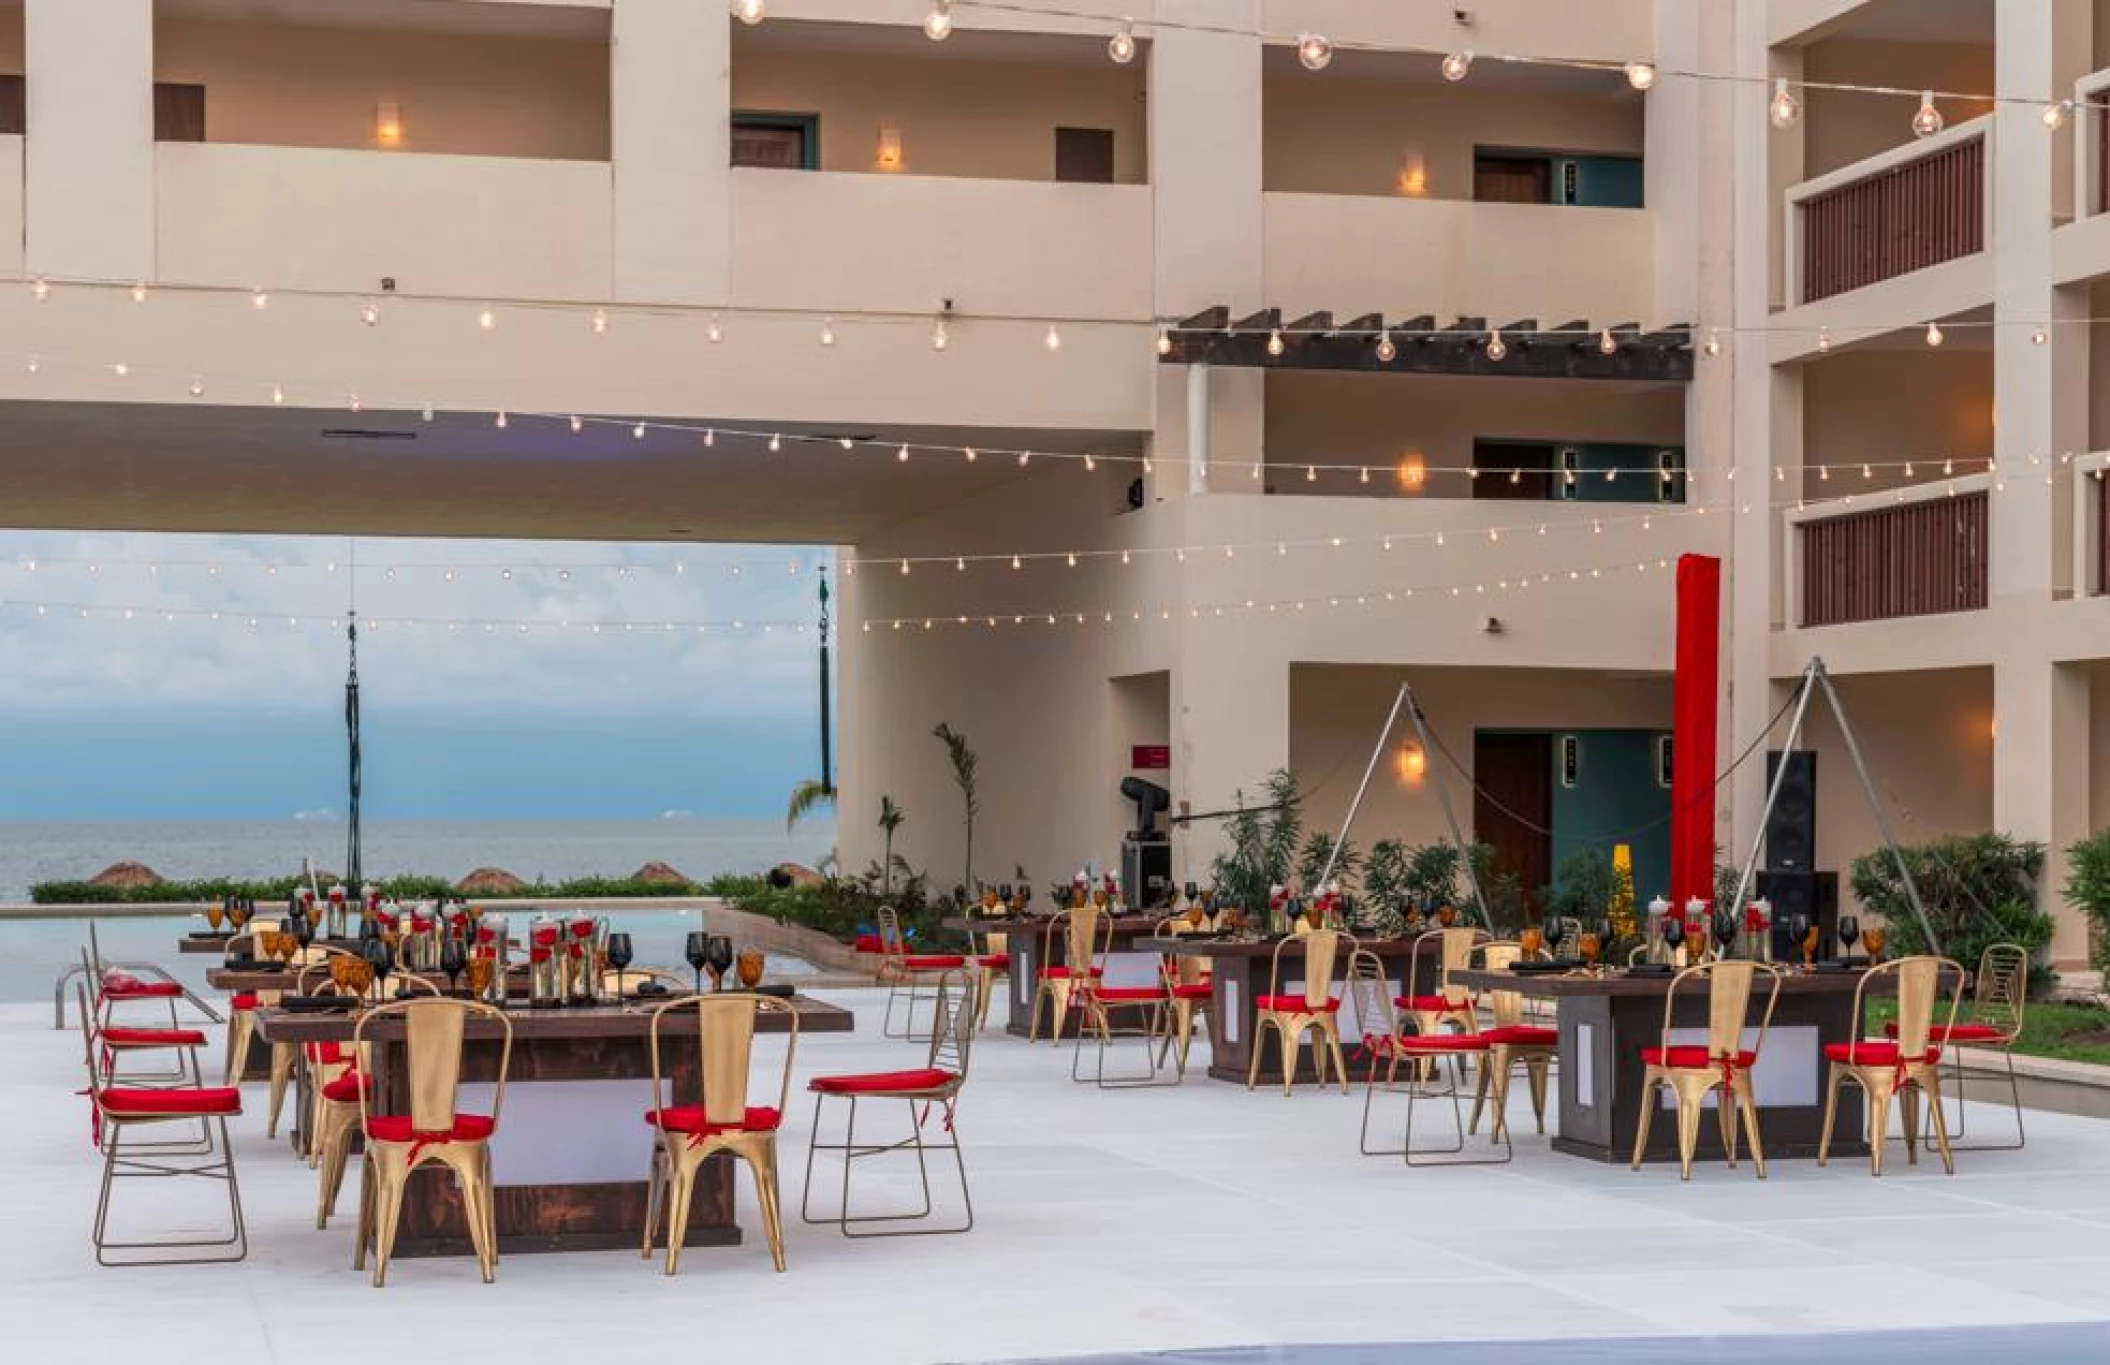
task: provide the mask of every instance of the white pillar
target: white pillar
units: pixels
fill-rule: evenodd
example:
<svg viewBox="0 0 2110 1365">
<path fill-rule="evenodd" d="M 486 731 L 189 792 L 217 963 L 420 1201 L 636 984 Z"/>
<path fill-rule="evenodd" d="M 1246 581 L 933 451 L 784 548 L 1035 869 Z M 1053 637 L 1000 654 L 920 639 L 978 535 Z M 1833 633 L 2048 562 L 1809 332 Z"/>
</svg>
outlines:
<svg viewBox="0 0 2110 1365">
<path fill-rule="evenodd" d="M 2047 853 L 2037 905 L 2058 924 L 2050 954 L 2061 966 L 2079 969 L 2088 966 L 2087 926 L 2080 916 L 2065 908 L 2061 891 L 2066 875 L 2065 848 L 2090 831 L 2090 681 L 2086 665 L 2053 663 L 2032 659 L 2001 660 L 1994 667 L 1993 829 L 2012 837 L 2044 843 Z"/>
<path fill-rule="evenodd" d="M 64 278 L 149 280 L 155 275 L 153 75 L 153 0 L 28 0 L 24 14 L 28 129 L 25 160 L 25 262 L 30 272 Z"/>
<path fill-rule="evenodd" d="M 731 198 L 730 145 L 730 31 L 725 7 L 686 0 L 622 0 L 613 7 L 610 81 L 615 296 L 626 301 L 723 302 L 730 292 Z"/>
<path fill-rule="evenodd" d="M 1186 453 L 1188 473 L 1187 488 L 1190 493 L 1203 493 L 1207 487 L 1207 468 L 1210 457 L 1210 370 L 1206 364 L 1193 364 L 1188 367 L 1186 413 L 1187 432 Z"/>
<path fill-rule="evenodd" d="M 1995 110 L 1989 191 L 1992 204 L 2015 209 L 1992 214 L 1995 340 L 1994 354 L 1996 490 L 1989 503 L 1989 601 L 2043 602 L 2068 571 L 2057 559 L 2058 538 L 2050 534 L 2054 510 L 2053 349 L 2031 344 L 2032 328 L 2049 325 L 2052 307 L 2052 143 L 2040 121 L 2041 105 L 2004 103 Z M 2045 5 L 1996 6 L 1995 92 L 2006 100 L 2042 100 L 2051 96 L 2055 24 Z"/>
</svg>

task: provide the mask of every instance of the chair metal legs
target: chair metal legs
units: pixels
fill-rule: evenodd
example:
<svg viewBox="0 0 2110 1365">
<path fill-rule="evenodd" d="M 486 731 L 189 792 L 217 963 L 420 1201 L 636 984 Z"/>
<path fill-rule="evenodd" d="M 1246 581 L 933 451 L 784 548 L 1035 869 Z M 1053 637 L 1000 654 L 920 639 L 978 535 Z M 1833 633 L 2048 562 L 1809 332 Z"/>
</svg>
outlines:
<svg viewBox="0 0 2110 1365">
<path fill-rule="evenodd" d="M 370 1246 L 375 1258 L 372 1285 L 382 1288 L 397 1235 L 403 1198 L 410 1174 L 423 1165 L 439 1163 L 453 1170 L 461 1196 L 470 1239 L 485 1283 L 495 1283 L 498 1255 L 488 1142 L 449 1141 L 418 1149 L 409 1144 L 368 1141 L 362 1163 L 360 1219 L 354 1247 L 353 1269 L 363 1269 Z"/>
<path fill-rule="evenodd" d="M 1411 1077 L 1403 1087 L 1397 1082 L 1401 1058 L 1394 1053 L 1386 1062 L 1384 1078 L 1380 1083 L 1374 1061 L 1369 1074 L 1358 1148 L 1364 1156 L 1400 1156 L 1408 1166 L 1460 1166 L 1508 1163 L 1514 1155 L 1506 1124 L 1498 1119 L 1494 1125 L 1492 1141 L 1501 1148 L 1501 1156 L 1464 1157 L 1469 1133 L 1461 1098 L 1465 1085 L 1463 1055 L 1455 1052 L 1436 1056 L 1409 1058 Z M 1375 1097 L 1380 1092 L 1390 1095 L 1404 1093 L 1407 1099 L 1403 1144 L 1400 1148 L 1372 1149 L 1369 1145 L 1369 1124 Z M 1414 1143 L 1414 1114 L 1418 1100 L 1448 1098 L 1453 1117 L 1454 1140 L 1449 1146 L 1417 1148 Z M 1449 1083 L 1442 1091 L 1429 1092 L 1432 1077 L 1422 1075 L 1425 1061 L 1437 1067 L 1448 1061 L 1450 1073 Z"/>
<path fill-rule="evenodd" d="M 1533 1106 L 1537 1133 L 1545 1135 L 1545 1106 L 1551 1053 L 1535 1048 L 1520 1050 L 1511 1045 L 1494 1044 L 1479 1069 L 1468 1133 L 1476 1133 L 1486 1103 L 1492 1097 L 1495 1125 L 1506 1126 L 1506 1106 L 1509 1087 L 1516 1064 L 1524 1065 Z M 1500 1134 L 1491 1130 L 1491 1141 Z"/>
<path fill-rule="evenodd" d="M 1676 1100 L 1681 1179 L 1689 1182 L 1700 1133 L 1704 1100 L 1710 1092 L 1716 1096 L 1718 1129 L 1728 1168 L 1734 1169 L 1737 1163 L 1739 1116 L 1758 1179 L 1765 1179 L 1767 1172 L 1755 1099 L 1748 1070 L 1738 1070 L 1726 1076 L 1714 1068 L 1666 1067 L 1648 1066 L 1645 1072 L 1630 1169 L 1641 1169 L 1661 1089 L 1670 1088 Z"/>
<path fill-rule="evenodd" d="M 692 1145 L 687 1133 L 676 1132 L 656 1134 L 651 1161 L 641 1257 L 649 1260 L 656 1235 L 664 1228 L 667 1250 L 664 1273 L 671 1277 L 678 1272 L 697 1176 L 709 1158 L 721 1152 L 730 1153 L 748 1165 L 754 1180 L 759 1210 L 775 1270 L 781 1274 L 785 1268 L 774 1130 L 754 1130 L 723 1134 Z"/>
<path fill-rule="evenodd" d="M 2011 1097 L 2010 1104 L 2014 1117 L 2015 1137 L 2013 1141 L 1967 1143 L 1958 1140 L 1965 1136 L 1968 1104 L 1965 1077 L 1960 1049 L 1950 1048 L 1949 1062 L 1955 1089 L 1955 1123 L 1949 1131 L 1951 1151 L 2001 1151 L 2022 1149 L 2027 1143 L 2013 1050 L 2011 1046 L 1998 1048 L 2003 1059 Z M 1935 1136 L 1931 1130 L 1922 1140 L 1929 1151 L 1935 1150 Z"/>
<path fill-rule="evenodd" d="M 916 1033 L 914 1016 L 918 1003 L 926 1000 L 935 1006 L 936 996 L 935 987 L 926 995 L 923 988 L 928 979 L 923 973 L 905 972 L 895 976 L 891 984 L 882 1029 L 883 1036 L 892 1039 L 928 1042 L 930 1035 L 927 1029 L 921 1034 Z M 897 1030 L 894 1018 L 897 1004 L 906 1000 L 901 1022 Z"/>
<path fill-rule="evenodd" d="M 1256 1087 L 1266 1032 L 1271 1028 L 1278 1038 L 1282 1062 L 1284 1095 L 1292 1095 L 1302 1037 L 1307 1030 L 1318 1033 L 1312 1047 L 1316 1079 L 1320 1085 L 1327 1085 L 1329 1061 L 1338 1078 L 1342 1093 L 1349 1094 L 1349 1077 L 1346 1062 L 1341 1050 L 1335 1016 L 1330 1013 L 1285 1015 L 1274 1011 L 1257 1012 L 1249 1067 L 1248 1090 Z"/>
<path fill-rule="evenodd" d="M 844 1141 L 838 1144 L 821 1142 L 821 1116 L 825 1095 L 817 1095 L 813 1130 L 803 1184 L 800 1216 L 808 1224 L 834 1224 L 846 1237 L 868 1237 L 953 1234 L 969 1231 L 974 1225 L 974 1214 L 952 1099 L 930 1100 L 897 1096 L 882 1097 L 890 1099 L 908 1098 L 912 1129 L 909 1136 L 892 1142 L 857 1141 L 855 1134 L 859 1096 L 844 1096 L 848 1104 Z M 882 1214 L 855 1214 L 851 1213 L 852 1173 L 858 1160 L 911 1150 L 915 1154 L 921 1191 L 921 1207 L 913 1211 Z M 953 1155 L 965 1219 L 956 1225 L 885 1227 L 889 1223 L 923 1223 L 931 1217 L 934 1209 L 926 1153 L 948 1151 Z M 822 1150 L 842 1153 L 844 1164 L 840 1206 L 835 1216 L 815 1215 L 811 1208 L 814 1154 Z M 945 1143 L 925 1143 L 924 1128 L 932 1105 L 942 1106 Z"/>
<path fill-rule="evenodd" d="M 102 1126 L 104 1166 L 92 1234 L 98 1264 L 109 1267 L 189 1264 L 237 1261 L 246 1258 L 247 1244 L 235 1164 L 224 1117 L 201 1119 L 208 1135 L 206 1152 L 190 1154 L 200 1159 L 184 1162 L 178 1153 L 147 1149 L 136 1143 L 125 1151 L 126 1129 L 158 1120 L 110 1120 Z M 180 1177 L 184 1176 L 224 1181 L 228 1192 L 231 1229 L 226 1237 L 159 1241 L 112 1241 L 109 1236 L 108 1222 L 114 1184 L 120 1179 Z M 196 1251 L 206 1253 L 225 1248 L 217 1254 L 169 1255 L 159 1253 Z M 217 1131 L 216 1145 L 210 1135 Z"/>
<path fill-rule="evenodd" d="M 1079 997 L 1084 1017 L 1080 1022 L 1073 1047 L 1072 1081 L 1092 1080 L 1102 1089 L 1139 1088 L 1178 1085 L 1185 1065 L 1168 1080 L 1159 1079 L 1163 1066 L 1164 1050 L 1159 1043 L 1171 1044 L 1172 1019 L 1165 998 L 1145 1001 L 1107 1001 L 1090 994 Z M 1147 1010 L 1148 1020 L 1142 1032 L 1147 1069 L 1142 1075 L 1108 1076 L 1106 1058 L 1116 1032 L 1111 1017 L 1116 1009 Z M 1090 1078 L 1080 1073 L 1087 1032 L 1097 1035 L 1097 1069 Z M 1132 1030 L 1123 1030 L 1123 1036 L 1136 1036 Z"/>
<path fill-rule="evenodd" d="M 1941 1154 L 1946 1174 L 1955 1174 L 1952 1151 L 1940 1092 L 1939 1063 L 1910 1065 L 1900 1068 L 1832 1062 L 1817 1160 L 1819 1166 L 1827 1165 L 1840 1090 L 1849 1079 L 1863 1090 L 1867 1101 L 1867 1135 L 1873 1176 L 1881 1177 L 1892 1101 L 1902 1097 L 1901 1121 L 1909 1164 L 1916 1164 L 1919 1144 L 1917 1128 L 1920 1103 L 1924 1094 L 1931 1122 L 1930 1144 Z"/>
</svg>

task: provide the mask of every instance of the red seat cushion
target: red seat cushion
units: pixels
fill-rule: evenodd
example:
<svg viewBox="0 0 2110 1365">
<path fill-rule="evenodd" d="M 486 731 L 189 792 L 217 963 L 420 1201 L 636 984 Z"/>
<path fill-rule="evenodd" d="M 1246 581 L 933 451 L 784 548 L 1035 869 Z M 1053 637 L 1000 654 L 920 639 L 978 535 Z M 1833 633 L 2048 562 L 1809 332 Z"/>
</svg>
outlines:
<svg viewBox="0 0 2110 1365">
<path fill-rule="evenodd" d="M 1822 1050 L 1827 1061 L 1847 1064 L 1873 1066 L 1897 1066 L 1900 1061 L 1900 1048 L 1897 1043 L 1862 1040 L 1856 1042 L 1826 1044 Z M 1928 1063 L 1939 1062 L 1940 1047 L 1930 1045 L 1921 1059 Z"/>
<path fill-rule="evenodd" d="M 976 957 L 977 966 L 987 969 L 1008 969 L 1011 960 L 1009 953 L 995 953 Z"/>
<path fill-rule="evenodd" d="M 1938 1025 L 1931 1027 L 1930 1036 L 1934 1041 L 1950 1041 L 1958 1043 L 1973 1043 L 2006 1042 L 2010 1036 L 2008 1032 L 1988 1025 L 1973 1023 L 1960 1023 L 1946 1029 Z M 1895 1039 L 1899 1031 L 1897 1021 L 1887 1022 L 1884 1031 L 1887 1037 Z"/>
<path fill-rule="evenodd" d="M 938 954 L 929 955 L 909 955 L 896 959 L 900 965 L 910 970 L 944 970 L 963 967 L 966 959 L 960 955 Z"/>
<path fill-rule="evenodd" d="M 1441 995 L 1398 996 L 1394 1003 L 1397 1008 L 1419 1013 L 1453 1013 L 1462 1012 L 1470 1008 L 1470 1003 L 1466 1001 L 1454 1002 Z"/>
<path fill-rule="evenodd" d="M 320 1064 L 335 1064 L 345 1061 L 342 1044 L 335 1042 L 322 1042 L 305 1044 L 305 1054 L 308 1062 Z"/>
<path fill-rule="evenodd" d="M 492 1117 L 474 1114 L 455 1114 L 451 1131 L 443 1133 L 413 1131 L 411 1116 L 407 1114 L 372 1116 L 366 1122 L 366 1135 L 369 1139 L 384 1142 L 414 1144 L 438 1141 L 474 1141 L 488 1138 L 496 1128 Z"/>
<path fill-rule="evenodd" d="M 1667 1050 L 1661 1047 L 1643 1047 L 1641 1055 L 1645 1065 L 1688 1070 L 1702 1070 L 1718 1064 L 1719 1059 L 1710 1060 L 1709 1049 L 1706 1045 L 1674 1045 Z M 1747 1070 L 1756 1063 L 1756 1054 L 1748 1051 L 1738 1051 L 1734 1065 L 1739 1069 Z"/>
<path fill-rule="evenodd" d="M 820 1094 L 851 1095 L 918 1093 L 939 1089 L 956 1081 L 958 1077 L 953 1073 L 933 1068 L 890 1072 L 816 1077 L 809 1082 L 809 1090 Z"/>
<path fill-rule="evenodd" d="M 1408 1035 L 1395 1038 L 1391 1045 L 1393 1050 L 1403 1055 L 1433 1055 L 1457 1052 L 1484 1052 L 1489 1045 L 1484 1035 L 1468 1034 L 1437 1033 L 1425 1035 Z"/>
<path fill-rule="evenodd" d="M 237 1011 L 246 1011 L 258 1009 L 260 1003 L 258 994 L 251 992 L 233 994 L 229 1001 L 230 1007 Z"/>
<path fill-rule="evenodd" d="M 1211 997 L 1213 988 L 1207 981 L 1202 983 L 1180 984 L 1170 987 L 1170 993 L 1174 999 L 1193 1000 L 1206 1000 Z"/>
<path fill-rule="evenodd" d="M 1492 1045 L 1496 1044 L 1517 1047 L 1551 1047 L 1559 1045 L 1557 1029 L 1525 1025 L 1510 1025 L 1483 1030 L 1480 1035 Z"/>
<path fill-rule="evenodd" d="M 102 994 L 113 999 L 165 998 L 180 997 L 184 992 L 180 983 L 170 981 L 146 981 L 123 972 L 107 971 L 102 978 Z"/>
<path fill-rule="evenodd" d="M 1044 979 L 1068 979 L 1071 974 L 1070 969 L 1065 966 L 1042 967 L 1038 974 Z M 1096 977 L 1103 976 L 1103 968 L 1094 967 L 1089 970 L 1089 975 Z"/>
<path fill-rule="evenodd" d="M 357 1103 L 362 1092 L 371 1095 L 371 1077 L 356 1070 L 349 1070 L 322 1086 L 321 1093 L 326 1100 L 347 1103 Z"/>
<path fill-rule="evenodd" d="M 1102 1001 L 1118 1003 L 1131 1002 L 1146 1002 L 1165 999 L 1165 990 L 1160 987 L 1117 987 L 1095 986 L 1091 992 L 1092 996 Z"/>
<path fill-rule="evenodd" d="M 1279 1013 L 1330 1013 L 1338 1011 L 1341 1002 L 1337 999 L 1329 997 L 1315 1006 L 1308 1004 L 1306 996 L 1300 995 L 1263 995 L 1256 997 L 1256 1005 L 1259 1009 Z"/>
<path fill-rule="evenodd" d="M 126 1088 L 105 1088 L 99 1094 L 103 1109 L 118 1115 L 231 1115 L 241 1113 L 240 1091 L 231 1087 L 186 1087 L 171 1089 Z"/>
<path fill-rule="evenodd" d="M 206 1040 L 200 1030 L 177 1028 L 141 1028 L 110 1026 L 101 1030 L 100 1039 L 111 1047 L 153 1047 L 202 1046 Z"/>
<path fill-rule="evenodd" d="M 774 1108 L 750 1106 L 745 1109 L 742 1121 L 736 1123 L 714 1124 L 707 1122 L 703 1105 L 687 1105 L 647 1111 L 644 1116 L 646 1123 L 669 1131 L 686 1133 L 698 1136 L 708 1136 L 726 1132 L 749 1131 L 756 1132 L 773 1131 L 781 1124 L 781 1114 Z"/>
</svg>

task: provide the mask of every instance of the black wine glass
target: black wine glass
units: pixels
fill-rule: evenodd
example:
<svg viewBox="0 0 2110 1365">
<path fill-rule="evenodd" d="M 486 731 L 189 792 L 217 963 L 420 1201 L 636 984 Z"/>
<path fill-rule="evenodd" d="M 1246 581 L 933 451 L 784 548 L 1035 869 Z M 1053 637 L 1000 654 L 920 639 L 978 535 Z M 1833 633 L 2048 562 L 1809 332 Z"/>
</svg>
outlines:
<svg viewBox="0 0 2110 1365">
<path fill-rule="evenodd" d="M 459 978 L 467 964 L 467 945 L 460 938 L 448 937 L 441 943 L 439 965 L 448 978 L 450 995 L 459 994 Z"/>
<path fill-rule="evenodd" d="M 708 958 L 707 941 L 709 936 L 699 931 L 693 931 L 686 934 L 685 957 L 695 974 L 695 990 L 698 995 L 702 994 L 702 972 Z"/>
<path fill-rule="evenodd" d="M 1839 918 L 1837 936 L 1845 951 L 1843 960 L 1850 962 L 1852 958 L 1852 948 L 1860 936 L 1860 928 L 1856 916 L 1846 915 Z"/>
<path fill-rule="evenodd" d="M 306 913 L 297 909 L 288 916 L 288 930 L 295 939 L 304 954 L 313 942 L 314 936 L 314 924 Z"/>
<path fill-rule="evenodd" d="M 385 941 L 377 936 L 367 939 L 361 944 L 360 955 L 372 970 L 374 995 L 377 1001 L 386 999 L 385 982 L 394 966 L 393 954 Z"/>
<path fill-rule="evenodd" d="M 1739 928 L 1738 919 L 1734 913 L 1726 909 L 1716 910 L 1712 920 L 1713 936 L 1717 946 L 1717 957 L 1727 958 Z"/>
<path fill-rule="evenodd" d="M 1800 958 L 1804 951 L 1803 945 L 1809 931 L 1810 923 L 1809 916 L 1805 913 L 1795 913 L 1788 916 L 1786 925 L 1790 942 L 1790 952 L 1788 956 L 1791 962 Z"/>
<path fill-rule="evenodd" d="M 1548 951 L 1557 961 L 1560 957 L 1559 949 L 1567 931 L 1562 916 L 1550 915 L 1545 918 L 1542 932 Z"/>
<path fill-rule="evenodd" d="M 1685 929 L 1682 917 L 1674 913 L 1664 915 L 1661 922 L 1660 931 L 1663 943 L 1670 954 L 1674 955 L 1683 944 L 1685 937 Z"/>
<path fill-rule="evenodd" d="M 624 971 L 633 960 L 633 940 L 628 932 L 614 932 L 608 936 L 605 947 L 607 963 L 616 969 L 618 978 L 616 996 L 619 1003 L 623 997 Z"/>
<path fill-rule="evenodd" d="M 377 940 L 381 932 L 377 921 L 371 917 L 362 917 L 357 932 L 357 940 L 361 947 L 362 953 L 365 944 Z"/>
<path fill-rule="evenodd" d="M 713 976 L 714 990 L 722 991 L 725 972 L 732 967 L 735 957 L 732 941 L 728 936 L 711 935 L 707 937 L 705 961 Z"/>
</svg>

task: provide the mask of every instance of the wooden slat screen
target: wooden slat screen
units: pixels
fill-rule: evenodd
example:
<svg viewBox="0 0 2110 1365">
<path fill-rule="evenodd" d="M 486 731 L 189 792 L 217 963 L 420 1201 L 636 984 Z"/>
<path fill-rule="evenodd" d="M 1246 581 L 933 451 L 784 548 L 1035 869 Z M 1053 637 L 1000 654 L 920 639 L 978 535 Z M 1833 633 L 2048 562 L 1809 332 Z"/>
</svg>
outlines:
<svg viewBox="0 0 2110 1365">
<path fill-rule="evenodd" d="M 1985 140 L 1981 136 L 1805 201 L 1801 207 L 1802 302 L 1811 302 L 1978 252 L 1985 248 Z"/>
<path fill-rule="evenodd" d="M 1802 625 L 1815 626 L 1979 609 L 1987 606 L 1988 495 L 1980 491 L 1938 500 L 1859 512 L 1801 525 Z"/>
</svg>

